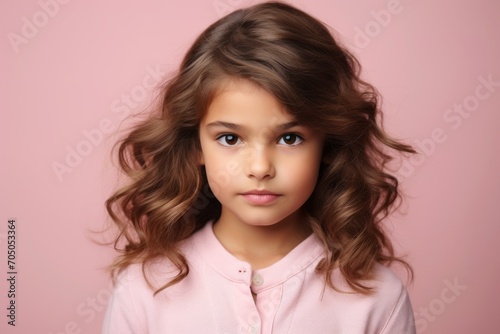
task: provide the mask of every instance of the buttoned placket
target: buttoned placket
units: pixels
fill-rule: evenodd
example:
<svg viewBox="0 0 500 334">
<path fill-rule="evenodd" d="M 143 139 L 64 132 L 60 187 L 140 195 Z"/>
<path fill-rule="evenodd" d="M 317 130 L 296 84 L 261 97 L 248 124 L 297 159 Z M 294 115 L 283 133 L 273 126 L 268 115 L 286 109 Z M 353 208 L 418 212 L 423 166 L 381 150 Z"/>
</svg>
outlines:
<svg viewBox="0 0 500 334">
<path fill-rule="evenodd" d="M 293 277 L 306 266 L 311 263 L 314 258 L 320 255 L 320 251 L 315 250 L 311 252 L 304 259 L 300 248 L 316 242 L 309 238 L 302 245 L 295 249 L 278 263 L 270 267 L 253 271 L 249 263 L 240 260 L 233 256 L 222 246 L 213 233 L 211 224 L 205 227 L 207 232 L 201 235 L 205 239 L 199 243 L 206 246 L 200 249 L 200 255 L 207 260 L 205 262 L 227 279 L 234 292 L 225 291 L 233 297 L 235 314 L 237 318 L 238 328 L 238 333 L 250 333 L 255 334 L 264 332 L 271 333 L 274 328 L 274 320 L 280 306 L 283 293 L 283 283 Z M 256 300 L 252 297 L 252 292 L 256 292 Z"/>
<path fill-rule="evenodd" d="M 241 293 L 245 296 L 245 300 L 241 300 L 242 313 L 239 317 L 239 332 L 243 333 L 254 334 L 261 333 L 262 320 L 253 298 L 251 288 L 253 276 L 251 268 L 249 264 L 245 263 L 245 265 L 239 265 L 235 271 L 236 277 L 240 277 L 238 287 Z"/>
</svg>

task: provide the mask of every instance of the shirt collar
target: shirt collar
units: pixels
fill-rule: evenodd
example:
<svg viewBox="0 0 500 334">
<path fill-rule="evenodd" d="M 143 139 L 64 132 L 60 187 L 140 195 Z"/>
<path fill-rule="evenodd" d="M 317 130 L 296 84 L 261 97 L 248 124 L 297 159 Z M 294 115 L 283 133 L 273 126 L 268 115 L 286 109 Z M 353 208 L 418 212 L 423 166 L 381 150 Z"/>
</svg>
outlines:
<svg viewBox="0 0 500 334">
<path fill-rule="evenodd" d="M 318 238 L 313 234 L 308 237 L 281 259 L 275 263 L 268 267 L 252 271 L 250 264 L 237 258 L 224 248 L 213 232 L 213 222 L 210 221 L 199 231 L 194 236 L 194 244 L 204 261 L 217 271 L 220 274 L 229 280 L 242 283 L 252 287 L 252 291 L 256 293 L 272 287 L 281 284 L 305 269 L 314 263 L 324 254 L 324 250 Z"/>
</svg>

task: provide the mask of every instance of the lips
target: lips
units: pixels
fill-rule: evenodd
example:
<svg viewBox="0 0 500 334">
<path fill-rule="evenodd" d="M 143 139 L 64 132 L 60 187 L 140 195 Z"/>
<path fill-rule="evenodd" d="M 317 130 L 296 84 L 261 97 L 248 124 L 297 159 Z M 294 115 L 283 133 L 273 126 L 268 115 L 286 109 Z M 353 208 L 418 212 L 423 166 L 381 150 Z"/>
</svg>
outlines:
<svg viewBox="0 0 500 334">
<path fill-rule="evenodd" d="M 256 205 L 268 205 L 273 203 L 282 195 L 265 190 L 254 190 L 240 194 L 245 198 L 245 200 L 251 204 Z"/>
</svg>

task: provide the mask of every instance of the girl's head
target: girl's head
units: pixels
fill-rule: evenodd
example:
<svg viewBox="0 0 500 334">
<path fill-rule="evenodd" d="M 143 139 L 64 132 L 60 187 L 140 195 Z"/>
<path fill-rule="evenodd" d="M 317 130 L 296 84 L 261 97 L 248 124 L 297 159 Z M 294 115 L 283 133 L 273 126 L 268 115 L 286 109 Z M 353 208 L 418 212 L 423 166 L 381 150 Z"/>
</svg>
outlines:
<svg viewBox="0 0 500 334">
<path fill-rule="evenodd" d="M 283 219 L 290 214 L 299 212 L 304 222 L 323 242 L 327 255 L 318 269 L 330 284 L 329 274 L 337 265 L 354 289 L 366 291 L 360 280 L 368 278 L 374 263 L 395 260 L 391 246 L 378 223 L 386 215 L 398 196 L 397 180 L 383 170 L 390 158 L 386 148 L 410 153 L 412 149 L 389 138 L 378 124 L 380 118 L 374 89 L 359 78 L 359 66 L 354 57 L 337 43 L 324 25 L 304 12 L 282 3 L 268 2 L 233 12 L 210 26 L 199 36 L 187 53 L 177 74 L 166 84 L 161 107 L 146 121 L 137 126 L 121 143 L 119 153 L 121 167 L 131 178 L 131 183 L 112 196 L 107 203 L 108 211 L 122 230 L 119 238 L 126 238 L 127 246 L 113 267 L 119 270 L 131 263 L 141 261 L 145 263 L 158 256 L 168 256 L 179 269 L 179 275 L 170 284 L 178 282 L 189 273 L 187 263 L 176 247 L 179 241 L 188 237 L 208 221 L 219 217 L 224 196 L 229 192 L 244 193 L 264 189 L 278 196 L 284 191 L 292 193 L 294 197 L 284 211 L 271 213 L 274 220 Z M 261 196 L 252 200 L 273 201 L 272 197 Z M 241 145 L 241 138 L 248 139 L 249 145 Z M 248 214 L 234 207 L 239 214 Z"/>
</svg>

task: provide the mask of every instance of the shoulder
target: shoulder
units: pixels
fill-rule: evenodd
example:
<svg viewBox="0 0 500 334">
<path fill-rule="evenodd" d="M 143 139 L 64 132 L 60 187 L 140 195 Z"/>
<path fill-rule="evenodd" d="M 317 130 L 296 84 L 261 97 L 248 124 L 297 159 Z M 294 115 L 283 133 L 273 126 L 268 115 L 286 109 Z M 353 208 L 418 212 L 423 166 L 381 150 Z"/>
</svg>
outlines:
<svg viewBox="0 0 500 334">
<path fill-rule="evenodd" d="M 332 281 L 334 285 L 340 291 L 352 295 L 350 294 L 365 296 L 367 300 L 387 301 L 389 303 L 398 300 L 402 294 L 406 293 L 406 289 L 401 279 L 389 268 L 383 265 L 377 263 L 373 268 L 372 277 L 371 279 L 361 281 L 362 284 L 370 288 L 371 288 L 371 293 L 365 294 L 359 294 L 354 292 L 347 283 L 346 280 L 338 269 L 333 271 L 332 276 Z"/>
<path fill-rule="evenodd" d="M 371 333 L 414 333 L 414 325 L 413 312 L 408 293 L 406 288 L 402 281 L 391 269 L 378 263 L 373 270 L 373 279 L 361 282 L 372 289 L 371 293 L 366 294 L 356 293 L 350 289 L 345 280 L 337 269 L 334 273 L 333 283 L 340 291 L 331 292 L 331 299 L 340 306 L 341 305 L 344 313 L 357 322 L 364 323 L 366 327 L 363 331 Z"/>
<path fill-rule="evenodd" d="M 132 264 L 125 268 L 117 275 L 106 313 L 105 320 L 103 324 L 103 333 L 143 334 L 150 332 L 151 320 L 161 318 L 159 311 L 170 305 L 169 298 L 182 295 L 187 288 L 186 279 L 168 288 L 168 295 L 166 289 L 157 294 L 154 293 L 178 275 L 179 271 L 176 265 L 166 257 L 161 257 L 150 261 L 145 264 L 141 263 Z M 178 244 L 179 250 L 186 258 L 189 265 L 193 259 L 193 236 Z"/>
<path fill-rule="evenodd" d="M 389 268 L 378 263 L 374 268 L 374 278 L 370 282 L 374 289 L 374 293 L 380 297 L 384 297 L 390 300 L 398 300 L 402 294 L 406 293 L 406 289 L 401 279 Z"/>
<path fill-rule="evenodd" d="M 153 292 L 149 288 L 142 274 L 142 264 L 132 264 L 118 274 L 107 309 L 103 325 L 103 329 L 102 333 L 122 333 L 126 334 L 133 333 L 146 333 L 145 326 L 146 320 L 140 310 L 143 306 L 137 302 L 145 297 L 149 299 Z"/>
<path fill-rule="evenodd" d="M 150 286 L 143 273 L 143 268 L 142 263 L 131 264 L 117 275 L 114 287 L 113 296 L 122 303 L 130 303 L 131 305 L 136 304 L 136 299 L 143 299 L 150 295 L 154 294 L 154 290 Z"/>
<path fill-rule="evenodd" d="M 382 318 L 385 319 L 382 333 L 415 333 L 415 328 L 413 311 L 408 292 L 403 282 L 390 268 L 377 264 L 374 269 L 375 278 L 372 281 L 374 290 L 372 303 L 383 312 Z"/>
<path fill-rule="evenodd" d="M 103 333 L 147 333 L 147 323 L 152 311 L 156 310 L 162 301 L 155 295 L 155 291 L 162 286 L 167 283 L 176 275 L 178 271 L 174 270 L 175 266 L 167 259 L 158 259 L 148 265 L 144 265 L 140 263 L 130 265 L 117 275 L 107 310 L 104 326 L 107 330 Z"/>
<path fill-rule="evenodd" d="M 361 301 L 370 309 L 375 308 L 382 313 L 389 315 L 399 308 L 401 304 L 409 302 L 407 289 L 401 279 L 389 268 L 378 263 L 373 270 L 373 279 L 361 282 L 365 285 L 371 288 L 371 292 L 367 294 L 356 294 Z"/>
<path fill-rule="evenodd" d="M 114 290 L 118 292 L 125 292 L 128 290 L 132 290 L 136 294 L 139 292 L 144 294 L 153 295 L 156 290 L 163 286 L 178 275 L 179 271 L 178 267 L 169 259 L 166 257 L 160 257 L 146 262 L 147 263 L 136 263 L 128 266 L 117 275 Z M 184 256 L 190 251 L 185 248 L 187 247 L 182 247 L 181 252 Z"/>
<path fill-rule="evenodd" d="M 132 264 L 125 268 L 117 275 L 114 290 L 118 293 L 122 293 L 131 290 L 134 294 L 142 296 L 144 294 L 153 295 L 155 291 L 163 286 L 178 275 L 179 271 L 178 267 L 166 256 L 162 256 L 143 263 L 138 263 Z M 177 246 L 179 251 L 187 261 L 189 266 L 196 259 L 193 255 L 194 245 L 196 244 L 195 240 L 199 231 L 181 242 Z"/>
<path fill-rule="evenodd" d="M 115 291 L 120 290 L 124 288 L 128 288 L 132 285 L 138 285 L 146 282 L 145 281 L 143 275 L 142 267 L 142 263 L 138 263 L 130 265 L 124 269 L 117 275 L 116 280 L 115 287 Z"/>
</svg>

